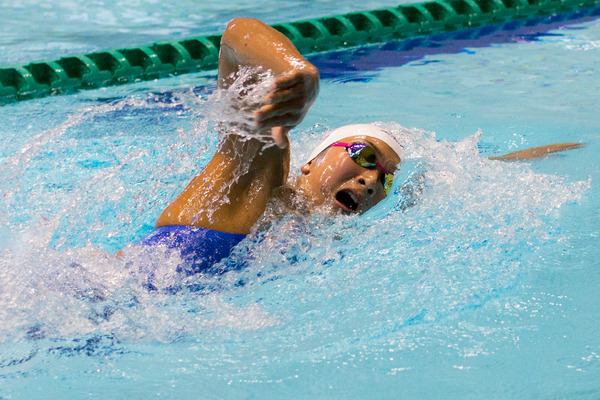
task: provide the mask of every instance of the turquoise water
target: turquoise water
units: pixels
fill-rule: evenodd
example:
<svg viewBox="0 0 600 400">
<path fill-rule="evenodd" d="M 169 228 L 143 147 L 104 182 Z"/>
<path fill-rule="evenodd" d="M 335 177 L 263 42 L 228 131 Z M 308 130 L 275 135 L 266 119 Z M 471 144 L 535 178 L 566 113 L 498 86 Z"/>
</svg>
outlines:
<svg viewBox="0 0 600 400">
<path fill-rule="evenodd" d="M 213 95 L 214 73 L 199 74 L 11 104 L 0 108 L 0 179 L 0 397 L 8 399 L 65 398 L 337 398 L 376 399 L 403 398 L 594 399 L 600 396 L 600 351 L 598 305 L 600 222 L 598 96 L 599 21 L 575 20 L 459 39 L 440 36 L 404 53 L 389 44 L 313 58 L 325 76 L 320 96 L 306 120 L 291 134 L 294 170 L 326 130 L 346 123 L 377 121 L 398 135 L 409 150 L 392 195 L 363 217 L 287 216 L 264 233 L 250 237 L 219 267 L 224 273 L 183 278 L 174 273 L 178 257 L 158 251 L 150 255 L 131 249 L 123 260 L 114 260 L 112 253 L 149 232 L 158 213 L 209 158 L 217 143 L 210 118 L 223 112 Z M 490 162 L 485 156 L 560 141 L 584 141 L 588 147 L 528 163 Z M 151 270 L 160 288 L 182 285 L 196 289 L 172 294 L 143 289 Z"/>
<path fill-rule="evenodd" d="M 281 1 L 267 0 L 259 1 L 243 0 L 212 2 L 201 2 L 190 0 L 180 0 L 172 3 L 155 0 L 134 1 L 112 0 L 53 0 L 41 2 L 34 0 L 5 0 L 0 5 L 2 20 L 0 27 L 0 47 L 9 50 L 0 53 L 0 65 L 23 64 L 38 60 L 54 60 L 60 57 L 100 50 L 146 45 L 153 42 L 222 32 L 230 19 L 241 16 L 259 18 L 268 23 L 276 23 L 393 6 L 411 1 L 385 0 L 366 0 L 359 2 L 347 0 L 285 0 Z M 301 16 L 297 10 L 302 10 Z"/>
</svg>

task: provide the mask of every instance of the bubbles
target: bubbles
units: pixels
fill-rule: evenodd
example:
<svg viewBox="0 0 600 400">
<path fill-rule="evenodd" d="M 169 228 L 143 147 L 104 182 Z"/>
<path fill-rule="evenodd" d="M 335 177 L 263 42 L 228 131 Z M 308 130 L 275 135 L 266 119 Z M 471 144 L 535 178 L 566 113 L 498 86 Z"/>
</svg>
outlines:
<svg viewBox="0 0 600 400">
<path fill-rule="evenodd" d="M 85 107 L 67 117 L 65 121 L 28 138 L 20 149 L 2 160 L 2 185 L 0 189 L 3 212 L 0 218 L 3 228 L 3 252 L 0 258 L 0 303 L 4 311 L 0 317 L 1 338 L 26 335 L 32 325 L 45 336 L 60 338 L 71 335 L 86 335 L 107 324 L 108 315 L 115 321 L 114 304 L 120 296 L 118 288 L 129 285 L 132 277 L 112 255 L 115 244 L 122 247 L 147 227 L 156 212 L 151 208 L 146 209 L 148 202 L 157 202 L 157 194 L 135 189 L 143 186 L 150 190 L 155 186 L 149 176 L 168 168 L 170 157 L 177 160 L 180 169 L 186 157 L 176 156 L 191 141 L 179 139 L 178 146 L 167 147 L 166 161 L 149 160 L 153 154 L 152 138 L 131 137 L 126 130 L 119 132 L 118 123 L 129 117 L 140 120 L 159 110 L 181 109 L 182 101 L 163 98 L 160 102 L 149 95 L 146 99 L 131 98 Z M 100 135 L 89 134 L 89 126 L 106 130 Z M 133 293 L 143 290 L 138 283 Z M 155 177 L 163 180 L 167 173 Z M 169 170 L 169 178 L 177 168 Z M 115 124 L 106 126 L 107 120 Z"/>
<path fill-rule="evenodd" d="M 459 332 L 473 338 L 472 349 L 484 354 L 490 336 L 506 334 L 500 330 L 488 332 L 485 326 L 464 325 L 457 327 L 452 323 L 464 313 L 483 308 L 492 308 L 491 314 L 507 312 L 494 302 L 516 289 L 533 265 L 536 253 L 540 248 L 563 239 L 554 212 L 567 203 L 577 202 L 590 185 L 589 181 L 569 182 L 564 177 L 535 173 L 527 163 L 505 163 L 489 160 L 478 153 L 481 131 L 458 142 L 438 141 L 433 133 L 403 127 L 387 122 L 384 127 L 394 133 L 409 151 L 400 173 L 406 180 L 398 182 L 395 193 L 363 217 L 315 215 L 309 217 L 289 216 L 274 221 L 272 227 L 239 247 L 229 261 L 248 263 L 242 271 L 230 271 L 227 278 L 238 296 L 248 302 L 259 301 L 279 315 L 293 314 L 294 322 L 289 324 L 290 329 L 302 329 L 301 340 L 321 343 L 323 335 L 338 344 L 336 354 L 344 354 L 354 348 L 353 338 L 371 338 L 386 345 L 400 342 L 407 348 L 414 347 L 423 335 L 435 337 L 443 342 L 445 336 L 454 337 Z"/>
<path fill-rule="evenodd" d="M 74 112 L 56 125 L 28 137 L 22 146 L 2 160 L 3 185 L 0 189 L 4 212 L 0 218 L 2 224 L 3 252 L 0 258 L 0 341 L 68 341 L 72 338 L 106 336 L 118 340 L 136 341 L 155 340 L 169 342 L 191 337 L 214 326 L 230 326 L 242 329 L 257 329 L 275 324 L 277 319 L 255 304 L 235 306 L 210 291 L 223 286 L 215 276 L 186 278 L 177 272 L 182 262 L 178 254 L 159 247 L 151 250 L 128 246 L 119 260 L 114 257 L 116 250 L 138 240 L 150 231 L 158 212 L 215 151 L 218 139 L 205 114 L 218 113 L 220 107 L 227 109 L 239 99 L 239 90 L 244 90 L 248 98 L 255 99 L 267 90 L 269 82 L 245 89 L 243 81 L 253 73 L 246 70 L 246 75 L 227 92 L 216 92 L 208 102 L 191 92 L 141 94 L 91 105 Z M 221 116 L 220 123 L 231 126 L 248 119 L 241 112 Z M 228 201 L 225 195 L 217 193 L 218 201 Z"/>
<path fill-rule="evenodd" d="M 264 71 L 248 67 L 244 67 L 235 73 L 232 81 L 226 90 L 216 90 L 211 97 L 212 106 L 208 118 L 217 123 L 221 134 L 235 132 L 239 137 L 252 138 L 258 138 L 266 142 L 272 142 L 270 131 L 266 134 L 256 133 L 254 112 L 258 110 L 264 103 L 264 99 L 271 89 L 274 79 L 273 74 L 269 71 Z"/>
<path fill-rule="evenodd" d="M 73 113 L 62 122 L 28 138 L 22 146 L 2 160 L 3 184 L 1 188 L 3 252 L 0 256 L 0 339 L 3 348 L 15 348 L 0 361 L 0 368 L 32 364 L 45 357 L 76 353 L 102 357 L 109 353 L 133 351 L 138 343 L 214 343 L 215 347 L 198 349 L 197 357 L 214 361 L 198 368 L 210 372 L 220 346 L 245 358 L 255 354 L 251 347 L 269 350 L 258 368 L 263 376 L 284 357 L 306 365 L 357 365 L 357 360 L 383 359 L 382 353 L 408 351 L 434 343 L 472 358 L 490 351 L 489 342 L 515 339 L 510 329 L 491 328 L 483 321 L 462 321 L 463 314 L 486 308 L 499 318 L 518 318 L 531 310 L 503 306 L 498 299 L 511 293 L 512 304 L 529 304 L 515 290 L 531 267 L 537 250 L 564 238 L 556 223 L 557 213 L 566 204 L 576 202 L 590 185 L 588 181 L 570 182 L 565 177 L 537 173 L 529 164 L 492 161 L 479 154 L 482 131 L 455 142 L 439 141 L 433 133 L 389 123 L 378 123 L 396 136 L 407 150 L 391 196 L 361 217 L 315 213 L 310 215 L 274 201 L 257 229 L 211 271 L 187 277 L 177 272 L 183 262 L 177 253 L 158 246 L 150 249 L 132 245 L 149 231 L 158 213 L 216 151 L 218 129 L 238 129 L 242 136 L 257 102 L 239 103 L 240 93 L 258 102 L 267 91 L 270 77 L 264 76 L 255 87 L 243 83 L 255 71 L 243 71 L 230 90 L 216 92 L 207 100 L 192 93 L 155 93 L 92 105 Z M 308 153 L 311 146 L 299 147 L 305 136 L 315 143 L 325 127 L 317 126 L 297 133 L 291 150 Z M 226 193 L 216 193 L 215 202 L 227 201 Z M 124 255 L 115 259 L 114 252 L 124 247 Z M 243 112 L 229 112 L 234 106 Z"/>
</svg>

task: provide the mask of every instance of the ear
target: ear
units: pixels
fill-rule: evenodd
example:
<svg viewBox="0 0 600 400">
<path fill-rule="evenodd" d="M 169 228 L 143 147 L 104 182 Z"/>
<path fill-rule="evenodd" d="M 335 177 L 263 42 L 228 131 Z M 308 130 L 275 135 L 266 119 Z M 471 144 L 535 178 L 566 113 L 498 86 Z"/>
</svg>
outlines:
<svg viewBox="0 0 600 400">
<path fill-rule="evenodd" d="M 309 161 L 300 168 L 301 172 L 305 175 L 307 175 L 309 174 L 311 169 L 311 165 L 312 161 Z"/>
</svg>

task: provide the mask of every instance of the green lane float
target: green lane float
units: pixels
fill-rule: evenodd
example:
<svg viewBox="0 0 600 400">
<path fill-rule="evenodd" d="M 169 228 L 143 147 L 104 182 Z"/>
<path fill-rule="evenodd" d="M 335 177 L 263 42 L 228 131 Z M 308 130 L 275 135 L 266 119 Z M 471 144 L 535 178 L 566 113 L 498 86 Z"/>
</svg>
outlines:
<svg viewBox="0 0 600 400">
<path fill-rule="evenodd" d="M 461 30 L 522 19 L 537 18 L 565 12 L 590 9 L 591 15 L 600 15 L 600 0 L 437 0 L 419 3 L 405 4 L 396 7 L 276 24 L 272 26 L 287 36 L 303 54 L 308 54 L 367 44 Z M 25 65 L 0 67 L 0 104 L 57 94 L 70 93 L 81 89 L 94 88 L 160 78 L 181 74 L 215 69 L 217 65 L 220 39 L 220 34 L 152 44 L 135 48 L 109 50 L 64 57 L 57 60 L 34 62 Z"/>
</svg>

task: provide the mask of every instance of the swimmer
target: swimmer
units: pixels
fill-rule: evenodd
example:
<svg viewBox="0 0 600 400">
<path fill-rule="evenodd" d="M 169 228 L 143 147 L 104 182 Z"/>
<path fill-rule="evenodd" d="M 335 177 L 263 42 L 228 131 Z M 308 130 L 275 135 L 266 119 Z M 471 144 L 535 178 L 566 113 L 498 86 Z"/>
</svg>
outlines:
<svg viewBox="0 0 600 400">
<path fill-rule="evenodd" d="M 230 22 L 222 37 L 218 71 L 218 89 L 228 89 L 240 68 L 249 67 L 271 72 L 275 78 L 270 90 L 253 114 L 254 126 L 246 128 L 245 136 L 232 131 L 226 134 L 213 158 L 172 203 L 158 216 L 154 232 L 141 242 L 148 245 L 161 244 L 180 250 L 184 258 L 189 258 L 194 265 L 190 272 L 197 272 L 212 265 L 228 255 L 231 249 L 249 233 L 274 197 L 288 196 L 300 200 L 309 209 L 319 207 L 341 214 L 360 214 L 368 210 L 384 199 L 391 189 L 395 173 L 403 158 L 403 148 L 391 134 L 373 125 L 362 124 L 345 126 L 334 130 L 316 147 L 300 170 L 301 174 L 287 185 L 290 159 L 288 132 L 302 121 L 317 97 L 319 86 L 319 74 L 317 68 L 307 61 L 283 34 L 257 20 L 240 18 Z M 581 147 L 578 143 L 545 146 L 513 153 L 494 158 L 500 160 L 527 159 L 570 148 Z M 257 136 L 268 136 L 269 140 L 258 140 Z"/>
</svg>

